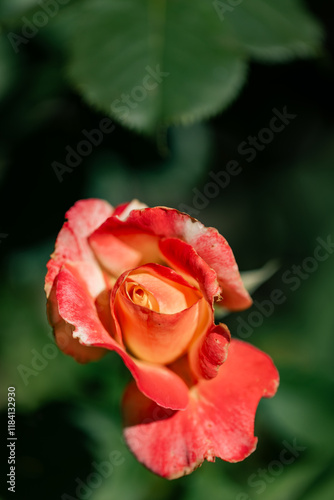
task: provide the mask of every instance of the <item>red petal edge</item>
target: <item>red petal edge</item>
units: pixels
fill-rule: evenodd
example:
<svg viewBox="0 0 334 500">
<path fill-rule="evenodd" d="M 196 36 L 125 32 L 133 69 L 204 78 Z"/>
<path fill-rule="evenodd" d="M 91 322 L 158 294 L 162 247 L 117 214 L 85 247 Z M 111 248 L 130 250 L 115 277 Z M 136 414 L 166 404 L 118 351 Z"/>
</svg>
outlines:
<svg viewBox="0 0 334 500">
<path fill-rule="evenodd" d="M 212 461 L 217 457 L 230 462 L 236 462 L 244 459 L 255 450 L 257 439 L 254 435 L 254 422 L 256 409 L 261 397 L 272 397 L 277 390 L 279 379 L 278 373 L 270 357 L 251 345 L 238 340 L 232 340 L 227 360 L 221 368 L 217 377 L 209 381 L 202 380 L 192 389 L 188 408 L 184 412 L 165 410 L 160 408 L 141 394 L 132 383 L 128 386 L 123 399 L 124 433 L 127 444 L 138 460 L 155 473 L 165 478 L 173 479 L 190 473 L 205 460 Z"/>
<path fill-rule="evenodd" d="M 221 299 L 221 289 L 218 283 L 216 272 L 201 258 L 190 244 L 186 243 L 178 238 L 165 238 L 160 241 L 159 246 L 161 252 L 164 257 L 171 266 L 178 271 L 185 273 L 195 279 L 198 283 L 203 294 L 210 304 L 216 299 Z"/>
<path fill-rule="evenodd" d="M 212 325 L 205 335 L 199 338 L 190 349 L 188 354 L 190 366 L 193 374 L 199 379 L 203 378 L 209 380 L 217 376 L 218 375 L 220 366 L 226 361 L 231 338 L 230 332 L 226 325 L 222 324 L 216 325 Z"/>
<path fill-rule="evenodd" d="M 155 207 L 138 210 L 132 210 L 124 221 L 112 216 L 95 232 L 98 234 L 111 233 L 116 236 L 130 232 L 141 232 L 159 236 L 163 238 L 178 238 L 191 245 L 208 266 L 216 272 L 222 291 L 223 299 L 221 305 L 231 310 L 241 310 L 250 306 L 252 301 L 242 282 L 238 268 L 232 250 L 224 237 L 220 235 L 215 228 L 206 228 L 203 224 L 178 210 L 165 207 Z"/>
<path fill-rule="evenodd" d="M 99 318 L 92 298 L 87 291 L 84 283 L 76 273 L 76 269 L 67 264 L 60 271 L 57 281 L 57 299 L 60 316 L 68 323 L 74 326 L 73 338 L 78 338 L 81 344 L 88 346 L 94 346 L 116 351 L 121 357 L 133 376 L 140 391 L 159 405 L 168 408 L 182 410 L 187 407 L 189 399 L 189 391 L 187 386 L 181 378 L 169 369 L 160 365 L 155 365 L 135 360 L 118 344 L 104 328 Z"/>
<path fill-rule="evenodd" d="M 66 262 L 72 262 L 90 264 L 90 273 L 85 276 L 90 292 L 93 296 L 97 296 L 103 289 L 105 285 L 102 274 L 86 238 L 101 225 L 113 213 L 113 207 L 105 201 L 97 199 L 79 200 L 75 205 L 68 210 L 65 216 L 67 220 L 59 233 L 56 241 L 55 250 L 50 259 L 47 265 L 48 271 L 45 280 L 45 289 L 47 298 L 51 291 L 53 283 L 62 265 Z"/>
</svg>

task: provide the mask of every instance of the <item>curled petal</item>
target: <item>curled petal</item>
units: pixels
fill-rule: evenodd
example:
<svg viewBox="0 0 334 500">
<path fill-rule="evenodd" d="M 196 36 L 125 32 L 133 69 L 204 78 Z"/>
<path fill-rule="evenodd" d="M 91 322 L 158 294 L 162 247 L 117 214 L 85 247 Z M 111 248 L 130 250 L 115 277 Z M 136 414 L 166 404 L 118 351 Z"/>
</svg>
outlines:
<svg viewBox="0 0 334 500">
<path fill-rule="evenodd" d="M 251 306 L 252 300 L 244 286 L 232 251 L 226 239 L 213 228 L 206 228 L 196 234 L 191 236 L 189 243 L 193 245 L 197 252 L 208 264 L 212 268 L 216 271 L 219 284 L 221 285 L 222 289 L 223 300 L 218 304 L 228 309 L 234 311 L 245 309 Z"/>
<path fill-rule="evenodd" d="M 67 222 L 65 222 L 57 238 L 55 249 L 47 265 L 48 270 L 45 281 L 45 290 L 48 298 L 50 293 L 55 279 L 63 264 L 67 262 L 76 262 L 78 266 L 82 263 L 86 264 L 82 268 L 83 271 L 87 269 L 88 264 L 90 267 L 89 272 L 82 276 L 85 280 L 91 295 L 95 297 L 104 289 L 105 285 L 103 275 L 96 261 L 93 253 L 86 238 L 109 217 L 113 213 L 113 208 L 107 202 L 96 199 L 79 200 L 66 214 Z"/>
<path fill-rule="evenodd" d="M 61 351 L 68 355 L 72 356 L 78 363 L 86 363 L 92 361 L 96 361 L 104 356 L 107 350 L 97 347 L 89 347 L 80 343 L 79 340 L 73 337 L 73 331 L 74 327 L 65 321 L 59 314 L 58 306 L 56 294 L 58 275 L 55 280 L 47 301 L 47 312 L 48 320 L 53 329 L 53 331 L 56 343 Z"/>
<path fill-rule="evenodd" d="M 170 363 L 183 354 L 196 332 L 201 321 L 200 314 L 202 310 L 200 302 L 205 300 L 197 289 L 191 286 L 172 270 L 163 266 L 153 264 L 144 266 L 122 276 L 115 286 L 113 291 L 112 308 L 123 335 L 124 342 L 138 358 L 154 363 L 166 364 Z"/>
<path fill-rule="evenodd" d="M 180 377 L 167 368 L 160 365 L 153 365 L 136 360 L 127 353 L 121 345 L 116 342 L 102 324 L 92 298 L 88 293 L 84 283 L 73 268 L 69 265 L 64 265 L 58 276 L 56 293 L 60 317 L 73 329 L 72 336 L 88 349 L 101 348 L 116 351 L 122 358 L 125 364 L 131 372 L 140 391 L 159 405 L 167 408 L 178 409 L 186 408 L 189 398 L 187 386 Z"/>
<path fill-rule="evenodd" d="M 226 361 L 231 337 L 228 328 L 223 323 L 218 325 L 212 325 L 205 335 L 198 339 L 189 351 L 189 360 L 192 372 L 199 379 L 203 378 L 208 380 L 217 376 L 220 366 Z"/>
<path fill-rule="evenodd" d="M 138 210 L 146 208 L 148 208 L 146 204 L 143 203 L 136 199 L 135 199 L 130 202 L 125 203 L 121 204 L 116 207 L 114 212 L 113 215 L 118 217 L 121 220 L 126 220 L 128 216 L 132 210 Z"/>
<path fill-rule="evenodd" d="M 96 234 L 105 233 L 111 233 L 126 242 L 142 235 L 153 245 L 154 236 L 160 238 L 177 238 L 191 245 L 199 256 L 216 272 L 218 282 L 222 289 L 222 298 L 221 305 L 231 310 L 239 310 L 249 307 L 252 302 L 250 297 L 243 285 L 233 253 L 225 238 L 212 228 L 207 228 L 202 224 L 188 215 L 166 207 L 155 207 L 138 210 L 132 210 L 124 221 L 112 216 L 96 230 Z M 150 260 L 156 262 L 161 253 L 155 248 Z"/>
<path fill-rule="evenodd" d="M 178 238 L 163 238 L 159 244 L 160 250 L 167 263 L 171 265 L 174 269 L 187 275 L 196 280 L 203 294 L 211 304 L 216 299 L 221 298 L 221 289 L 218 283 L 216 272 L 201 258 L 190 244 L 186 243 Z"/>
<path fill-rule="evenodd" d="M 258 439 L 254 436 L 254 421 L 256 409 L 261 397 L 270 397 L 275 394 L 278 384 L 278 373 L 270 357 L 249 344 L 236 340 L 232 340 L 227 361 L 220 369 L 217 377 L 209 381 L 201 380 L 190 392 L 190 401 L 186 411 L 164 411 L 141 394 L 133 384 L 129 386 L 123 398 L 124 434 L 127 444 L 138 460 L 155 473 L 170 480 L 190 473 L 205 460 L 212 461 L 217 457 L 230 462 L 241 461 L 254 451 Z"/>
</svg>

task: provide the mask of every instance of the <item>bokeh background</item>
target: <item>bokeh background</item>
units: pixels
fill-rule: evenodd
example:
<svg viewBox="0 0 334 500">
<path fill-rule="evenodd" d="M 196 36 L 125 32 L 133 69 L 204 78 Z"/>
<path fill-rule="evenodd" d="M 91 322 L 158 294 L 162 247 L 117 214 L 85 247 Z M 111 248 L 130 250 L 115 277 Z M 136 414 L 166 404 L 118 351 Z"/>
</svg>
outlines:
<svg viewBox="0 0 334 500">
<path fill-rule="evenodd" d="M 333 361 L 334 335 L 334 207 L 334 76 L 333 63 L 334 3 L 330 0 L 310 0 L 302 4 L 321 36 L 317 43 L 312 30 L 305 30 L 303 44 L 318 45 L 310 55 L 293 49 L 288 58 L 273 57 L 263 61 L 250 56 L 243 84 L 212 112 L 209 120 L 192 120 L 184 126 L 156 122 L 151 130 L 138 131 L 111 113 L 116 128 L 71 171 L 63 174 L 61 183 L 52 165 L 56 161 L 64 163 L 67 145 L 75 148 L 83 138 L 82 129 L 93 130 L 107 116 L 103 106 L 89 98 L 85 78 L 92 66 L 69 78 L 67 45 L 72 30 L 78 37 L 79 10 L 66 16 L 66 9 L 81 9 L 77 2 L 59 7 L 58 14 L 15 52 L 7 33 L 20 33 L 24 16 L 29 20 L 41 6 L 33 0 L 0 0 L 0 179 L 1 339 L 1 435 L 7 436 L 7 386 L 16 387 L 16 427 L 17 433 L 16 494 L 8 493 L 5 478 L 7 450 L 3 442 L 0 497 L 21 499 L 162 500 L 172 499 L 249 500 L 332 500 L 334 493 L 334 384 Z M 51 330 L 46 321 L 43 282 L 48 259 L 67 210 L 77 199 L 100 196 L 114 205 L 136 197 L 149 205 L 165 205 L 188 210 L 206 225 L 217 227 L 231 244 L 241 271 L 257 270 L 269 262 L 276 268 L 253 294 L 256 304 L 248 311 L 224 318 L 234 336 L 247 340 L 270 354 L 280 371 L 281 385 L 274 399 L 260 401 L 254 431 L 259 438 L 258 449 L 242 463 L 206 463 L 191 475 L 169 483 L 144 469 L 128 451 L 121 438 L 120 403 L 122 392 L 131 376 L 113 352 L 97 363 L 83 366 L 52 348 Z M 257 151 L 252 162 L 239 148 L 251 136 L 258 137 L 273 117 L 273 109 L 284 110 L 296 117 Z M 213 172 L 219 174 L 231 160 L 238 161 L 242 171 L 213 196 L 208 187 Z M 108 476 L 96 482 L 91 477 L 95 463 L 105 462 L 114 450 L 120 458 Z M 260 311 L 274 289 L 281 290 L 285 300 Z M 100 54 L 98 43 L 91 39 L 92 32 L 81 31 L 84 48 L 93 43 L 98 67 Z M 291 463 L 283 465 L 279 456 L 288 445 L 298 447 Z M 313 258 L 320 241 L 327 242 L 323 260 Z M 225 12 L 226 18 L 244 12 L 242 3 Z M 187 75 L 199 82 L 203 54 L 197 53 L 198 75 Z M 265 24 L 266 2 L 257 2 Z M 264 39 L 262 49 L 270 53 L 272 41 Z M 246 38 L 243 45 L 252 52 L 253 44 Z M 247 15 L 239 21 L 247 33 Z M 177 90 L 180 101 L 186 89 L 178 86 Z M 188 17 L 195 18 L 197 1 Z M 295 20 L 296 37 L 302 23 Z M 134 18 L 128 30 L 137 30 Z M 284 1 L 286 13 L 289 17 L 289 2 Z M 108 78 L 103 85 L 113 87 Z M 211 195 L 201 198 L 206 189 Z"/>
</svg>

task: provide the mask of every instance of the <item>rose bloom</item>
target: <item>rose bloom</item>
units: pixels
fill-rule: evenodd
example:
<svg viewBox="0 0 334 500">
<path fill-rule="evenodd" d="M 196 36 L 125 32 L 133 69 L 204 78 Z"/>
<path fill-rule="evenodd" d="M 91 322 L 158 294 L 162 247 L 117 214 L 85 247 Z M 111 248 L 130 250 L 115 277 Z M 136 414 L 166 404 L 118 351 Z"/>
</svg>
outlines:
<svg viewBox="0 0 334 500">
<path fill-rule="evenodd" d="M 45 284 L 48 318 L 60 349 L 82 363 L 98 360 L 111 350 L 119 354 L 135 380 L 126 388 L 122 404 L 125 440 L 137 459 L 156 474 L 171 479 L 190 473 L 205 460 L 212 461 L 217 457 L 230 462 L 241 461 L 255 450 L 257 440 L 254 436 L 254 417 L 260 398 L 273 396 L 278 386 L 278 373 L 272 361 L 266 354 L 247 343 L 231 339 L 227 325 L 214 323 L 214 303 L 218 304 L 231 311 L 243 310 L 251 305 L 251 299 L 244 287 L 231 249 L 226 240 L 214 228 L 207 228 L 186 214 L 167 207 L 148 207 L 136 200 L 113 208 L 103 200 L 90 199 L 77 202 L 66 214 L 67 219 L 56 240 L 55 250 L 50 259 Z"/>
</svg>

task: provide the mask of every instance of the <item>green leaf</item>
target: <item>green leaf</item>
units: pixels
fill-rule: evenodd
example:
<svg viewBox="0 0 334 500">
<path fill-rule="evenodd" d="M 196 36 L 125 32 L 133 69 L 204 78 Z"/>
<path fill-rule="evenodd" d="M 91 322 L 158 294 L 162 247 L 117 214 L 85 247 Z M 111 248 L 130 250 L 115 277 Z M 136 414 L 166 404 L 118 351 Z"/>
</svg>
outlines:
<svg viewBox="0 0 334 500">
<path fill-rule="evenodd" d="M 320 25 L 303 7 L 299 0 L 248 0 L 241 3 L 235 7 L 234 11 L 226 14 L 226 29 L 235 33 L 236 40 L 247 53 L 252 57 L 270 62 L 282 62 L 296 57 L 307 57 L 316 55 L 320 50 L 322 34 Z"/>
<path fill-rule="evenodd" d="M 90 102 L 130 127 L 150 132 L 154 131 L 158 123 L 187 123 L 209 116 L 226 107 L 237 94 L 245 78 L 246 67 L 241 54 L 234 53 L 225 48 L 222 42 L 222 25 L 210 2 L 196 1 L 190 6 L 185 0 L 168 2 L 156 2 L 143 0 L 84 1 L 80 17 L 74 27 L 72 55 L 68 71 L 72 80 Z"/>
<path fill-rule="evenodd" d="M 151 133 L 161 124 L 180 123 L 184 124 L 208 117 L 224 109 L 237 95 L 245 79 L 247 58 L 252 57 L 269 61 L 282 61 L 297 56 L 313 56 L 320 48 L 321 28 L 296 0 L 244 0 L 234 7 L 225 2 L 194 0 L 190 6 L 187 0 L 156 1 L 150 0 L 84 0 L 72 24 L 71 50 L 68 73 L 74 84 L 91 104 L 111 115 L 126 126 Z"/>
</svg>

